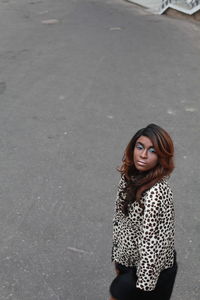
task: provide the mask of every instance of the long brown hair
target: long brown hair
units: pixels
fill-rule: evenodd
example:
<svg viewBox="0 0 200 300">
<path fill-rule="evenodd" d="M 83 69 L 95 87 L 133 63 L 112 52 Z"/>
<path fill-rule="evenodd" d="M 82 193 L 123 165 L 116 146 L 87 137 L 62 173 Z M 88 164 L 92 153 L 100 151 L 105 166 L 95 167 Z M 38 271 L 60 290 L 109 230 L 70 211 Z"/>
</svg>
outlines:
<svg viewBox="0 0 200 300">
<path fill-rule="evenodd" d="M 125 150 L 121 166 L 118 170 L 121 174 L 125 176 L 126 183 L 126 187 L 122 191 L 126 196 L 124 200 L 122 209 L 126 216 L 128 213 L 129 205 L 137 200 L 142 208 L 143 206 L 140 201 L 142 194 L 163 178 L 170 175 L 174 168 L 174 162 L 173 158 L 174 154 L 174 149 L 173 142 L 171 138 L 167 132 L 156 124 L 149 124 L 148 126 L 137 131 L 130 141 Z M 148 171 L 144 172 L 139 172 L 135 167 L 133 156 L 135 145 L 139 137 L 144 136 L 149 137 L 158 156 L 158 162 L 156 166 Z"/>
</svg>

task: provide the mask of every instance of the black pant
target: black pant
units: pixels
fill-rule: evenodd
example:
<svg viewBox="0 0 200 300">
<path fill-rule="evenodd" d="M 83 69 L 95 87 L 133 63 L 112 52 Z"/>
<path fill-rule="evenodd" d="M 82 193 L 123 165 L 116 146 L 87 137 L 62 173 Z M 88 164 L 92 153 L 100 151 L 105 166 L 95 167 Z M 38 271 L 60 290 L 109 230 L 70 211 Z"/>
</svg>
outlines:
<svg viewBox="0 0 200 300">
<path fill-rule="evenodd" d="M 126 267 L 117 263 L 115 268 L 120 272 L 111 284 L 110 288 L 110 292 L 113 298 L 115 298 L 118 300 L 169 300 L 171 296 L 176 276 L 177 272 L 176 254 L 173 267 L 163 270 L 160 274 L 156 287 L 153 291 L 144 291 L 137 288 L 136 287 L 137 276 L 136 273 L 136 267 Z"/>
</svg>

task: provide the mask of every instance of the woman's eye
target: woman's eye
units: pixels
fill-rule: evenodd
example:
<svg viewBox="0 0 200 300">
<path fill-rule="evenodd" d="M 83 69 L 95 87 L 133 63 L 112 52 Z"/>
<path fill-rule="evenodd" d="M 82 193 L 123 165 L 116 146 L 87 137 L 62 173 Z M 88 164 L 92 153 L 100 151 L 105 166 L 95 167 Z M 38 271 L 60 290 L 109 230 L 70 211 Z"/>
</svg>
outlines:
<svg viewBox="0 0 200 300">
<path fill-rule="evenodd" d="M 140 150 L 143 149 L 142 145 L 138 144 L 137 146 L 136 144 L 136 148 Z"/>
<path fill-rule="evenodd" d="M 149 151 L 149 152 L 154 153 L 156 152 L 154 148 L 150 148 Z"/>
</svg>

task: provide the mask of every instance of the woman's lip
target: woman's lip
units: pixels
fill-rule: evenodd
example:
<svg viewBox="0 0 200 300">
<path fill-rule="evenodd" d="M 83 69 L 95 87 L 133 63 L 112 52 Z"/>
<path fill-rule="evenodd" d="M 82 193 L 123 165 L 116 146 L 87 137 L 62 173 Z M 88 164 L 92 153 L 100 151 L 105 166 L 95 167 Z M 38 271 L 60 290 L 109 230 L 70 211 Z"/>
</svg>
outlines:
<svg viewBox="0 0 200 300">
<path fill-rule="evenodd" d="M 138 164 L 142 165 L 146 165 L 146 163 L 142 161 L 137 161 Z"/>
</svg>

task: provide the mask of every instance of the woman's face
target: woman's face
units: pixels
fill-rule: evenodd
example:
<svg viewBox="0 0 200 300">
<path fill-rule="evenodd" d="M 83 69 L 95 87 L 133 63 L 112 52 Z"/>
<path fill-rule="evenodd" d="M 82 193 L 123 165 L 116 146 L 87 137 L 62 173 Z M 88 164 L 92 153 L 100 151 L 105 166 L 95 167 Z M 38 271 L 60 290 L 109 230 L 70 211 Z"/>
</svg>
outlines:
<svg viewBox="0 0 200 300">
<path fill-rule="evenodd" d="M 158 161 L 158 156 L 155 151 L 155 150 L 151 141 L 148 137 L 144 136 L 140 136 L 136 142 L 133 155 L 134 157 L 134 162 L 135 166 L 138 171 L 147 171 L 153 168 L 157 165 Z"/>
</svg>

